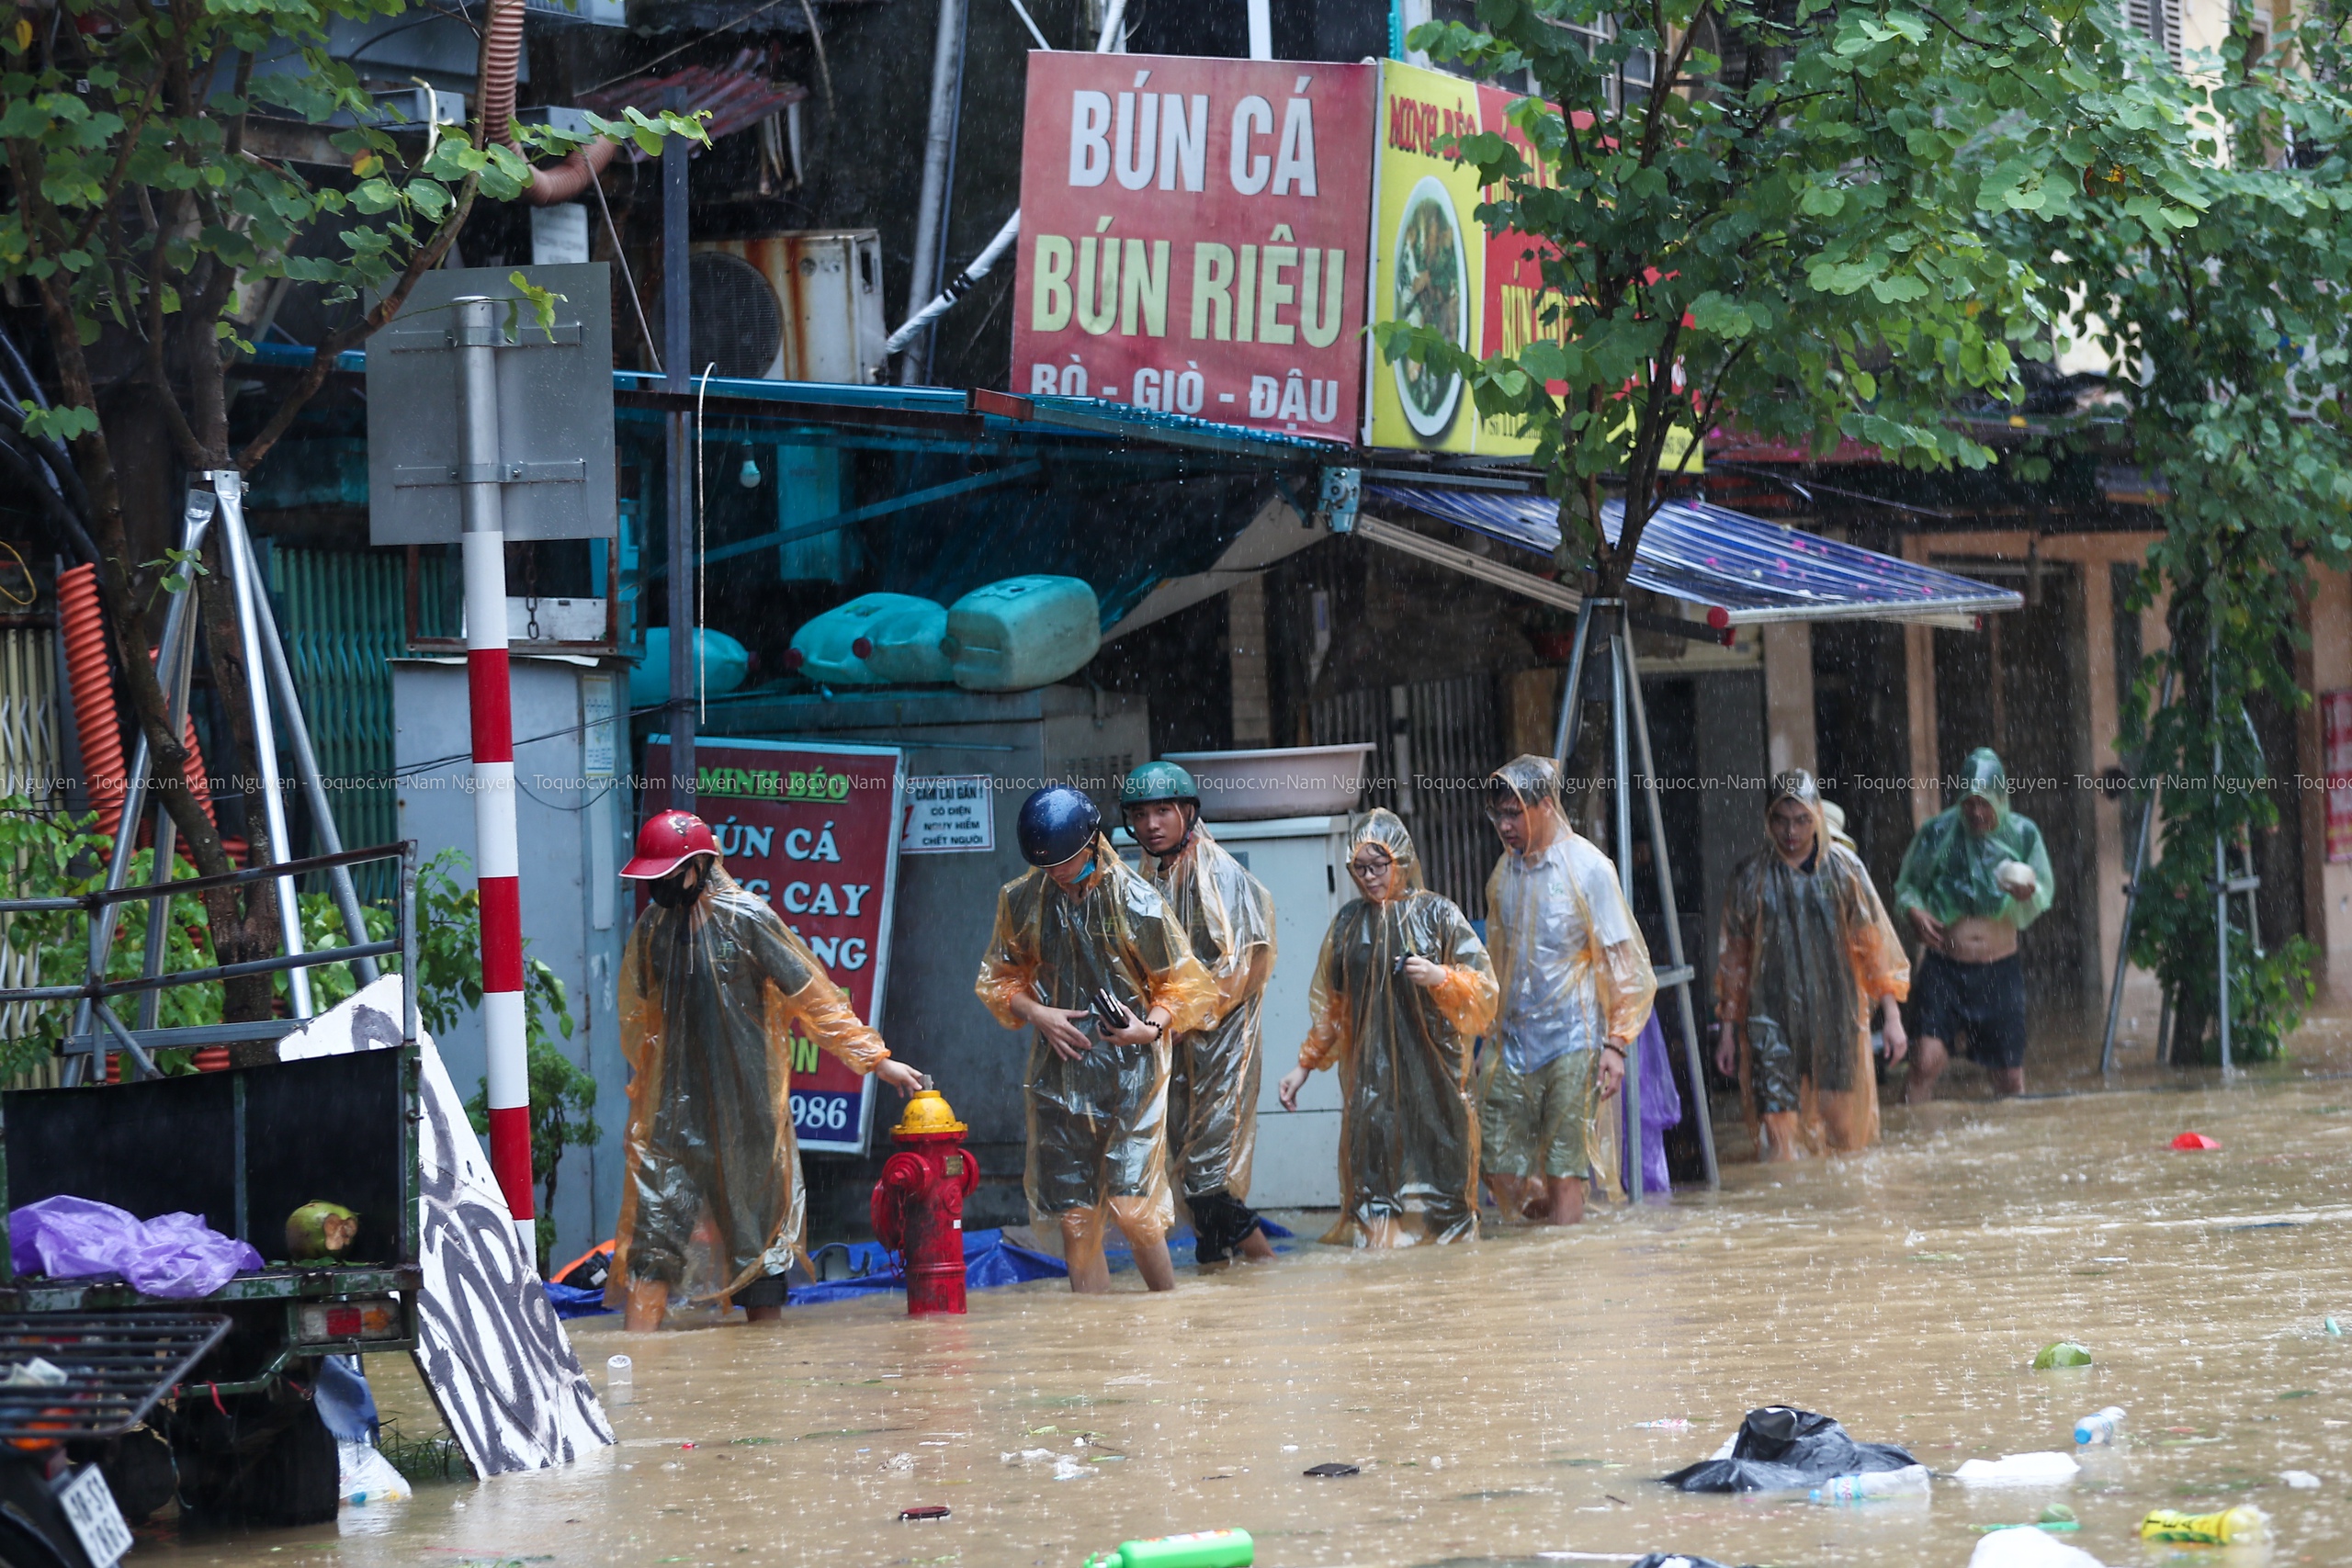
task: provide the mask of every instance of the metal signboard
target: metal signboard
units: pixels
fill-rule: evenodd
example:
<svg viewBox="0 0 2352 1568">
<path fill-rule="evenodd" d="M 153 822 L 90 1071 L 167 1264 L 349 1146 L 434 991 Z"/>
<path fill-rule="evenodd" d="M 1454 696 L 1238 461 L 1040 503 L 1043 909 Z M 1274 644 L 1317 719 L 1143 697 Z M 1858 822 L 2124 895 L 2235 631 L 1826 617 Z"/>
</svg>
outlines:
<svg viewBox="0 0 2352 1568">
<path fill-rule="evenodd" d="M 1012 391 L 1094 397 L 1243 426 L 1349 441 L 1360 419 L 1374 78 L 1374 65 L 1041 51 L 1029 55 Z"/>
<path fill-rule="evenodd" d="M 543 329 L 504 267 L 435 270 L 422 276 L 399 314 L 368 342 L 367 355 L 371 543 L 378 546 L 459 542 L 461 485 L 493 477 L 501 485 L 503 534 L 508 540 L 613 537 L 616 525 L 609 265 L 600 262 L 519 268 L 530 283 L 558 295 L 553 325 Z M 474 473 L 460 456 L 459 335 L 454 301 L 473 296 L 508 303 L 492 331 L 496 360 L 498 450 L 486 473 Z"/>
<path fill-rule="evenodd" d="M 988 775 L 944 775 L 910 778 L 899 842 L 900 853 L 992 852 L 994 849 L 995 780 Z"/>
<path fill-rule="evenodd" d="M 748 891 L 766 900 L 810 949 L 861 1019 L 878 1027 L 885 993 L 899 845 L 899 815 L 904 789 L 902 754 L 890 748 L 704 739 L 695 747 L 698 812 L 709 822 L 729 874 Z M 796 1030 L 792 1037 L 791 1109 L 798 1145 L 806 1151 L 861 1154 L 867 1145 L 875 1083 L 825 1054 Z M 656 734 L 648 742 L 644 772 L 652 778 L 670 773 L 668 736 Z"/>
</svg>

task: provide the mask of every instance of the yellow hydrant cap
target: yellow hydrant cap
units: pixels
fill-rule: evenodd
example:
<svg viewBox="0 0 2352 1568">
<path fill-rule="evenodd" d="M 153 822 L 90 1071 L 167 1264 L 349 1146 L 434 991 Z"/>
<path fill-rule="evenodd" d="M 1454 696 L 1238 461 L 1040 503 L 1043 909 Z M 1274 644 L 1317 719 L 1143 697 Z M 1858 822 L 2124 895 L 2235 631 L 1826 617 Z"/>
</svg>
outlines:
<svg viewBox="0 0 2352 1568">
<path fill-rule="evenodd" d="M 892 1130 L 894 1135 L 963 1134 L 968 1131 L 967 1125 L 956 1119 L 951 1106 L 936 1089 L 926 1087 L 909 1099 L 898 1123 Z"/>
</svg>

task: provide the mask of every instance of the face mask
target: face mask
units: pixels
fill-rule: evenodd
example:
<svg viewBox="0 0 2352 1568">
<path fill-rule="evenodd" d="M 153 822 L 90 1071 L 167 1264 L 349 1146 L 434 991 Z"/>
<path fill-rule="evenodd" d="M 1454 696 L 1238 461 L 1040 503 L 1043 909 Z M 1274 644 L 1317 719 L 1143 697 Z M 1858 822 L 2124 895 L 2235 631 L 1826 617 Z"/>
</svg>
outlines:
<svg viewBox="0 0 2352 1568">
<path fill-rule="evenodd" d="M 698 875 L 691 887 L 686 887 L 675 874 L 654 881 L 649 888 L 650 896 L 655 904 L 665 908 L 678 908 L 689 906 L 698 898 L 707 883 Z"/>
</svg>

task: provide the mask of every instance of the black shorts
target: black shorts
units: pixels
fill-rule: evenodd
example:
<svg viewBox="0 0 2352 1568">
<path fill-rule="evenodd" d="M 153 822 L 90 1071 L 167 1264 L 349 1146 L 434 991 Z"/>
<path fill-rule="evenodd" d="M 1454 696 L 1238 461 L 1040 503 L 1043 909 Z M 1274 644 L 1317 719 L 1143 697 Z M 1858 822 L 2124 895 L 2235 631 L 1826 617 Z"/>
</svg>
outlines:
<svg viewBox="0 0 2352 1568">
<path fill-rule="evenodd" d="M 2025 988 L 2020 960 L 2017 953 L 1985 964 L 1961 964 L 1930 951 L 1922 954 L 1917 978 L 1917 1034 L 1923 1038 L 1937 1038 L 1954 1047 L 1964 1034 L 1971 1060 L 1989 1068 L 2016 1068 L 2023 1066 L 2027 1036 Z"/>
</svg>

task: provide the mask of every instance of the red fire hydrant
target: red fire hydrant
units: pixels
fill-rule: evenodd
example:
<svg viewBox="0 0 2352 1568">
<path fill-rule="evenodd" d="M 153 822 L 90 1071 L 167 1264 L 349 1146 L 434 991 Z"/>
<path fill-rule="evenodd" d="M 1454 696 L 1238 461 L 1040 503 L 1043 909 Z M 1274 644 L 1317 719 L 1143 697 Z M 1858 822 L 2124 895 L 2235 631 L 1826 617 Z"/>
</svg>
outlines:
<svg viewBox="0 0 2352 1568">
<path fill-rule="evenodd" d="M 876 1238 L 905 1258 L 909 1314 L 963 1314 L 967 1309 L 962 1215 L 965 1201 L 976 1186 L 980 1173 L 962 1142 L 967 1131 L 926 1077 L 922 1089 L 910 1098 L 891 1136 L 899 1148 L 887 1163 L 870 1199 L 870 1215 Z"/>
</svg>

